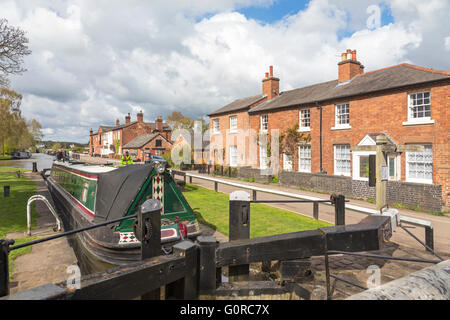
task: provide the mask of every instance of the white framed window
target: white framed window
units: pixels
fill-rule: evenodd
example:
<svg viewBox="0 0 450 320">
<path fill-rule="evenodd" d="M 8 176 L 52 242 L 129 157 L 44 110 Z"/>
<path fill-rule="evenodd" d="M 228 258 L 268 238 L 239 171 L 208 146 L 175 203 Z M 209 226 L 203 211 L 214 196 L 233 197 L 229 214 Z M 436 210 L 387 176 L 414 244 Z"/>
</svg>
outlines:
<svg viewBox="0 0 450 320">
<path fill-rule="evenodd" d="M 391 153 L 393 154 L 388 154 L 387 160 L 388 170 L 388 175 L 389 173 L 388 179 L 391 180 L 400 180 L 401 176 L 400 172 L 401 164 L 400 165 L 401 160 L 401 156 L 398 154 Z"/>
<path fill-rule="evenodd" d="M 237 166 L 238 158 L 237 146 L 230 146 L 230 153 L 229 151 L 230 157 L 230 161 L 229 163 L 231 167 L 235 167 Z"/>
<path fill-rule="evenodd" d="M 220 120 L 218 119 L 214 119 L 213 122 L 213 133 L 220 133 Z"/>
<path fill-rule="evenodd" d="M 350 176 L 351 174 L 351 170 L 350 172 L 351 167 L 350 162 L 351 164 L 350 155 L 350 145 L 334 145 L 334 173 L 335 175 L 339 175 Z"/>
<path fill-rule="evenodd" d="M 424 152 L 406 152 L 406 181 L 412 182 L 423 183 L 433 183 L 433 158 L 432 145 L 424 145 Z"/>
<path fill-rule="evenodd" d="M 236 132 L 237 130 L 237 116 L 232 116 L 229 118 L 230 122 L 230 132 Z"/>
<path fill-rule="evenodd" d="M 429 91 L 420 92 L 414 93 L 408 95 L 408 121 L 403 123 L 403 125 L 426 124 L 430 124 L 434 123 L 434 120 L 431 120 L 431 99 Z"/>
<path fill-rule="evenodd" d="M 342 104 L 336 104 L 335 107 L 335 126 L 331 129 L 347 129 L 351 128 L 350 124 L 349 123 L 349 103 L 346 103 Z"/>
<path fill-rule="evenodd" d="M 262 115 L 260 118 L 260 125 L 261 131 L 267 132 L 268 130 L 268 115 Z"/>
<path fill-rule="evenodd" d="M 291 154 L 287 154 L 283 153 L 283 170 L 288 171 L 292 171 L 292 167 L 293 167 L 292 163 L 293 163 L 292 159 L 292 155 Z"/>
<path fill-rule="evenodd" d="M 299 131 L 310 131 L 310 109 L 303 109 L 299 111 Z"/>
<path fill-rule="evenodd" d="M 352 153 L 353 163 L 353 173 L 352 178 L 356 180 L 368 181 L 369 175 L 369 157 L 370 155 L 374 155 L 377 153 L 374 151 L 357 151 Z"/>
<path fill-rule="evenodd" d="M 303 172 L 311 172 L 311 146 L 309 145 L 302 145 L 298 147 L 298 167 L 299 165 L 298 171 Z"/>
</svg>

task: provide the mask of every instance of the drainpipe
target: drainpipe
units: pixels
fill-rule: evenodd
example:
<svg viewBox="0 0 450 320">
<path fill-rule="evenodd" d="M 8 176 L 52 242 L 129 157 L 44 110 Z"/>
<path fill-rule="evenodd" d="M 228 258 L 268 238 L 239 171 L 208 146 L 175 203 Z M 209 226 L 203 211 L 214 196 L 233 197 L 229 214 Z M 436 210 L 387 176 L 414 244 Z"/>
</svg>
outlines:
<svg viewBox="0 0 450 320">
<path fill-rule="evenodd" d="M 323 171 L 322 158 L 322 106 L 317 102 L 315 102 L 316 106 L 320 111 L 320 143 L 319 141 L 320 149 L 320 173 L 324 172 Z"/>
</svg>

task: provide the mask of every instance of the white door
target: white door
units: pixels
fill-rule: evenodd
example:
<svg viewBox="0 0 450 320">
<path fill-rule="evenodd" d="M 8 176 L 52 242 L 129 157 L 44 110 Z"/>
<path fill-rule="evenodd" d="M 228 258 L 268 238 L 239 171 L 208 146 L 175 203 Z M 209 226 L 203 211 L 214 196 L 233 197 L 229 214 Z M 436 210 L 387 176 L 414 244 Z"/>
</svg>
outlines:
<svg viewBox="0 0 450 320">
<path fill-rule="evenodd" d="M 260 169 L 265 170 L 263 169 L 267 169 L 267 147 L 262 145 L 260 147 Z"/>
<path fill-rule="evenodd" d="M 237 146 L 230 146 L 230 166 L 234 167 L 237 166 Z"/>
</svg>

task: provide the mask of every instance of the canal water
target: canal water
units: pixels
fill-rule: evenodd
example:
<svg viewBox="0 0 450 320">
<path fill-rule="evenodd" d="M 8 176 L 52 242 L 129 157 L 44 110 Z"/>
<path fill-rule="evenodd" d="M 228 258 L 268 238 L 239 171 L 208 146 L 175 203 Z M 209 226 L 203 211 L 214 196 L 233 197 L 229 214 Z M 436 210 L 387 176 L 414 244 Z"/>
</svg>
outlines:
<svg viewBox="0 0 450 320">
<path fill-rule="evenodd" d="M 51 156 L 46 154 L 40 153 L 33 153 L 31 158 L 27 159 L 11 160 L 0 160 L 0 166 L 5 166 L 19 168 L 32 170 L 33 166 L 32 163 L 37 161 L 37 167 L 38 171 L 42 171 L 44 169 L 52 167 L 52 163 L 56 156 Z"/>
</svg>

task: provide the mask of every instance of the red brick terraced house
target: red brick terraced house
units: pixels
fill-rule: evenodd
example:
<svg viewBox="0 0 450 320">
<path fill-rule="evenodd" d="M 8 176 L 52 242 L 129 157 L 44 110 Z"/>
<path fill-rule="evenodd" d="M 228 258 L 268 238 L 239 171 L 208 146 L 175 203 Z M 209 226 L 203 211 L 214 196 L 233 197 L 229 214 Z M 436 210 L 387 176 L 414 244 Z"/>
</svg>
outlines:
<svg viewBox="0 0 450 320">
<path fill-rule="evenodd" d="M 92 156 L 99 156 L 112 158 L 121 156 L 124 151 L 124 146 L 131 142 L 138 137 L 149 135 L 160 135 L 162 140 L 163 139 L 170 142 L 172 131 L 168 125 L 164 123 L 161 116 L 156 117 L 156 122 L 144 122 L 143 114 L 142 111 L 137 114 L 136 121 L 131 122 L 131 116 L 129 113 L 125 118 L 125 123 L 121 125 L 117 118 L 115 126 L 99 126 L 98 132 L 94 133 L 92 129 L 90 130 L 89 153 Z M 154 152 L 162 147 L 154 145 Z M 138 158 L 142 161 L 144 159 Z"/>
<path fill-rule="evenodd" d="M 239 175 L 259 177 L 260 169 L 266 168 L 267 147 L 261 146 L 256 139 L 239 134 L 249 129 L 259 133 L 278 129 L 280 133 L 296 126 L 298 131 L 310 136 L 309 141 L 302 141 L 291 155 L 280 151 L 278 176 L 280 183 L 317 191 L 336 192 L 358 198 L 375 198 L 375 187 L 368 187 L 368 156 L 376 152 L 353 152 L 351 147 L 361 145 L 375 145 L 376 135 L 383 134 L 390 144 L 402 145 L 417 144 L 425 146 L 423 152 L 388 153 L 387 160 L 389 177 L 387 201 L 391 204 L 400 203 L 428 210 L 448 211 L 450 207 L 450 156 L 449 139 L 450 117 L 450 72 L 430 69 L 408 64 L 402 64 L 364 73 L 364 67 L 356 58 L 356 50 L 346 50 L 338 64 L 338 79 L 279 93 L 279 79 L 273 76 L 272 66 L 262 81 L 262 94 L 237 100 L 209 114 L 211 139 L 210 160 L 219 164 L 222 153 L 224 165 L 239 166 Z"/>
</svg>

